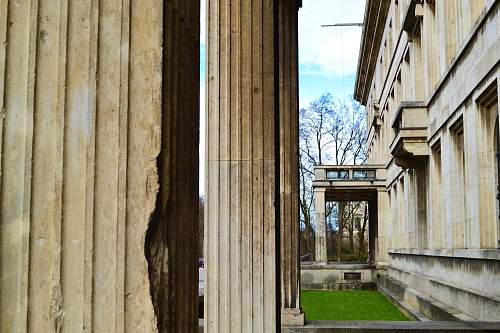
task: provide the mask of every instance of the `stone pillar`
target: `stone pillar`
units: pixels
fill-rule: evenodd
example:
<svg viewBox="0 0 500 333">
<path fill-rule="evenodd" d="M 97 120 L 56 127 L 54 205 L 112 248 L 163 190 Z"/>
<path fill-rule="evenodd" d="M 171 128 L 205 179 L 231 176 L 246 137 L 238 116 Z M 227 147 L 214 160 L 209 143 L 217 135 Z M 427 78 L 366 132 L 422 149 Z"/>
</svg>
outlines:
<svg viewBox="0 0 500 333">
<path fill-rule="evenodd" d="M 327 254 L 326 231 L 326 206 L 325 189 L 314 189 L 315 211 L 316 222 L 315 249 L 315 260 L 317 263 L 326 264 L 328 260 Z"/>
<path fill-rule="evenodd" d="M 275 332 L 280 324 L 277 288 L 277 240 L 277 224 L 279 216 L 279 200 L 277 182 L 277 134 L 275 130 L 278 118 L 275 37 L 275 28 L 276 1 L 272 0 L 208 0 L 207 85 L 208 96 L 206 114 L 207 124 L 206 169 L 205 246 L 206 275 L 205 280 L 205 332 Z"/>
<path fill-rule="evenodd" d="M 298 77 L 298 0 L 281 0 L 279 4 L 279 78 L 280 88 L 279 92 L 280 104 L 280 221 L 281 275 L 281 320 L 283 325 L 304 325 L 304 316 L 300 308 L 300 269 L 299 246 L 299 199 L 298 192 L 299 188 L 298 173 Z"/>
<path fill-rule="evenodd" d="M 197 61 L 198 55 L 199 1 L 182 1 L 182 8 L 175 8 L 176 14 L 163 19 L 164 12 L 173 13 L 161 0 L 128 1 L 116 0 L 100 1 L 37 0 L 33 1 L 2 1 L 0 7 L 0 190 L 0 332 L 194 332 L 192 328 L 166 329 L 161 318 L 169 317 L 171 321 L 197 323 L 196 313 L 190 313 L 185 309 L 196 308 L 196 262 L 192 255 L 193 244 L 189 234 L 197 225 L 197 136 L 199 67 Z M 145 241 L 148 224 L 155 225 L 160 212 L 168 212 L 185 231 L 174 230 L 170 240 L 163 236 L 158 244 L 162 252 L 178 254 L 177 262 L 163 256 L 150 256 L 145 244 L 153 244 L 151 238 Z M 152 274 L 168 271 L 168 286 L 149 283 Z M 178 32 L 175 46 L 161 42 L 165 32 L 174 30 L 174 23 Z M 162 89 L 163 77 L 178 82 L 177 89 Z M 176 62 L 165 65 L 162 50 L 178 56 Z M 168 300 L 168 308 L 154 305 L 154 294 Z M 191 8 L 190 20 L 178 16 Z M 181 23 L 193 25 L 190 34 Z"/>
<path fill-rule="evenodd" d="M 378 219 L 377 208 L 378 196 L 377 196 L 368 201 L 368 217 L 369 215 L 368 232 L 369 239 L 368 244 L 368 261 L 371 263 L 375 263 L 377 259 L 376 250 L 376 245 L 378 237 Z"/>
<path fill-rule="evenodd" d="M 155 312 L 158 331 L 167 333 L 180 332 L 197 332 L 199 327 L 198 312 L 199 304 L 198 291 L 199 225 L 199 190 L 198 186 L 199 168 L 199 50 L 200 0 L 170 0 L 164 1 L 163 20 L 163 70 L 162 93 L 161 142 L 161 149 L 157 161 L 159 177 L 159 191 L 156 208 L 152 215 L 146 238 L 146 254 L 149 265 L 150 291 Z"/>
</svg>

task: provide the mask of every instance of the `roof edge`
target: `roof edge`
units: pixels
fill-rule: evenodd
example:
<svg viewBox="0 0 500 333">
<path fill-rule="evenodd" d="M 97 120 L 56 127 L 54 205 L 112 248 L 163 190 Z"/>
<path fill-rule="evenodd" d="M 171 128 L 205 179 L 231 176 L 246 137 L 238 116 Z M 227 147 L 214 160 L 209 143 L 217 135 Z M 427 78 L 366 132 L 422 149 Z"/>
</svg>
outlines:
<svg viewBox="0 0 500 333">
<path fill-rule="evenodd" d="M 362 104 L 366 106 L 369 92 L 373 77 L 374 70 L 376 65 L 385 26 L 391 1 L 389 0 L 366 0 L 364 22 L 362 33 L 355 83 L 354 98 Z"/>
</svg>

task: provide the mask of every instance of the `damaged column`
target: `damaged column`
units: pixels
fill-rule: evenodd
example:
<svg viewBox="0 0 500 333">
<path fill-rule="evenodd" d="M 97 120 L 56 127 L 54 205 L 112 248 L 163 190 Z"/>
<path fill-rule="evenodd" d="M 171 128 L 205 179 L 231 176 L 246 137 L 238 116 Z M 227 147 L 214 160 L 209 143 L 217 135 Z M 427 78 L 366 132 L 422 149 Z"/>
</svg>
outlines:
<svg viewBox="0 0 500 333">
<path fill-rule="evenodd" d="M 275 27 L 275 0 L 209 0 L 208 5 L 207 83 L 208 95 L 206 116 L 207 120 L 207 177 L 206 182 L 207 196 L 205 222 L 205 261 L 206 265 L 205 288 L 205 332 L 275 332 L 278 324 L 276 295 L 277 273 L 276 225 L 280 199 L 276 197 L 276 156 L 277 152 L 275 126 L 278 114 L 276 107 Z"/>
<path fill-rule="evenodd" d="M 161 62 L 162 2 L 153 0 L 134 2 L 111 0 L 97 4 L 92 1 L 41 0 L 37 1 L 2 2 L 0 10 L 0 35 L 4 43 L 0 44 L 0 77 L 5 78 L 0 84 L 0 140 L 2 144 L 0 155 L 0 245 L 0 332 L 84 332 L 152 332 L 156 330 L 148 280 L 148 267 L 144 252 L 144 239 L 150 216 L 155 207 L 157 188 L 156 158 L 160 147 L 161 87 Z"/>
<path fill-rule="evenodd" d="M 0 167 L 0 332 L 193 332 L 197 327 L 197 267 L 194 241 L 198 219 L 196 215 L 197 199 L 198 102 L 199 66 L 198 61 L 199 1 L 164 1 L 158 0 L 128 1 L 115 0 L 101 1 L 38 0 L 34 1 L 1 1 L 0 9 Z M 163 230 L 154 229 L 161 221 Z M 148 223 L 151 228 L 146 242 Z"/>
<path fill-rule="evenodd" d="M 299 128 L 298 115 L 298 23 L 298 13 L 299 5 L 297 0 L 280 0 L 279 5 L 279 71 L 280 89 L 279 93 L 280 103 L 280 199 L 281 271 L 281 320 L 283 325 L 304 325 L 304 316 L 300 308 L 300 269 L 299 246 L 299 201 L 298 192 L 299 188 L 298 175 L 298 132 Z"/>
<path fill-rule="evenodd" d="M 146 239 L 146 254 L 149 265 L 149 277 L 151 285 L 151 294 L 159 332 L 171 333 L 180 332 L 197 332 L 199 324 L 198 319 L 198 299 L 199 217 L 198 213 L 199 201 L 198 179 L 199 175 L 199 53 L 200 0 L 172 0 L 164 2 L 163 19 L 163 60 L 161 142 L 161 151 L 157 159 L 160 185 L 156 209 L 152 215 Z"/>
</svg>

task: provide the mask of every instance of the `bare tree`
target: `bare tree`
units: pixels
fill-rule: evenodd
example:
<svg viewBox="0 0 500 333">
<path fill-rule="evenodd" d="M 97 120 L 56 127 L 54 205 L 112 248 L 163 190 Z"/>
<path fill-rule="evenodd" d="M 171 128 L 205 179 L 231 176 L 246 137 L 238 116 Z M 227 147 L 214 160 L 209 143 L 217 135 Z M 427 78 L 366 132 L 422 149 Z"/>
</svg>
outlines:
<svg viewBox="0 0 500 333">
<path fill-rule="evenodd" d="M 365 236 L 368 219 L 368 204 L 365 203 L 364 206 L 363 222 L 357 223 L 356 227 L 357 231 L 358 247 L 358 260 L 361 260 L 363 254 L 365 250 Z"/>
<path fill-rule="evenodd" d="M 312 189 L 312 182 L 314 178 L 314 167 L 319 165 L 332 164 L 340 165 L 347 164 L 361 164 L 365 162 L 366 154 L 365 112 L 363 107 L 351 98 L 347 104 L 335 100 L 332 95 L 327 93 L 311 103 L 307 108 L 301 109 L 299 114 L 300 120 L 299 142 L 300 150 L 299 167 L 300 187 L 301 230 L 303 234 L 302 238 L 305 244 L 304 249 L 305 253 L 314 253 L 314 225 L 313 221 L 314 209 L 314 197 Z M 327 228 L 331 234 L 337 233 L 337 257 L 339 261 L 342 250 L 342 238 L 346 229 L 348 230 L 349 240 L 354 233 L 353 213 L 350 209 L 346 209 L 345 203 L 339 203 L 338 207 L 330 204 L 326 206 Z"/>
</svg>

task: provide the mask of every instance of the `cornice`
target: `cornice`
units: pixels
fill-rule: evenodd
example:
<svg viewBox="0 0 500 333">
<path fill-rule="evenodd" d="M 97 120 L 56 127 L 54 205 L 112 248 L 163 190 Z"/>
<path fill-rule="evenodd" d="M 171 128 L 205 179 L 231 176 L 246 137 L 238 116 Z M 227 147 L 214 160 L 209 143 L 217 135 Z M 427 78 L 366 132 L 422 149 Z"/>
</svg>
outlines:
<svg viewBox="0 0 500 333">
<path fill-rule="evenodd" d="M 379 52 L 388 14 L 389 9 L 391 2 L 390 0 L 367 0 L 365 8 L 364 24 L 362 34 L 355 85 L 354 98 L 362 104 L 366 105 L 368 96 L 373 78 L 373 74 L 376 66 Z"/>
</svg>

